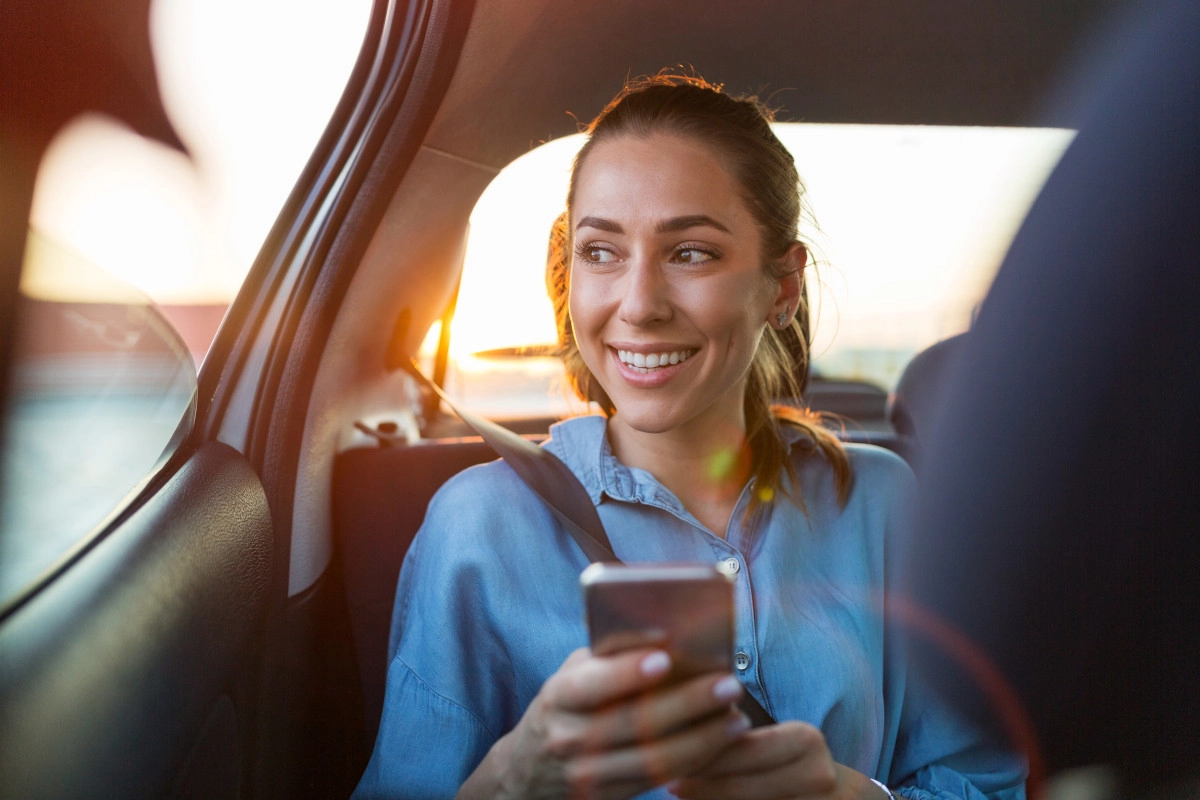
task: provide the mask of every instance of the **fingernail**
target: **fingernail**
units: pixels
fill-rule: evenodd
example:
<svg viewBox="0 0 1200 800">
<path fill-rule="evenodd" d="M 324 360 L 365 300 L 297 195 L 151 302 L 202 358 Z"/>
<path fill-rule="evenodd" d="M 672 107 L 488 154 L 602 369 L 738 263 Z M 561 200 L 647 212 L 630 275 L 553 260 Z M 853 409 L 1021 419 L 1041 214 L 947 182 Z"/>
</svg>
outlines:
<svg viewBox="0 0 1200 800">
<path fill-rule="evenodd" d="M 726 731 L 728 736 L 732 738 L 739 735 L 750 728 L 751 724 L 749 718 L 744 714 L 739 712 L 736 718 L 727 725 Z"/>
<path fill-rule="evenodd" d="M 714 685 L 713 690 L 714 697 L 719 701 L 724 702 L 732 702 L 740 698 L 743 692 L 742 686 L 736 677 L 730 675 L 723 678 Z"/>
<path fill-rule="evenodd" d="M 671 664 L 669 655 L 663 651 L 655 651 L 648 655 L 641 661 L 640 665 L 641 673 L 647 677 L 657 677 L 667 672 L 670 668 Z"/>
</svg>

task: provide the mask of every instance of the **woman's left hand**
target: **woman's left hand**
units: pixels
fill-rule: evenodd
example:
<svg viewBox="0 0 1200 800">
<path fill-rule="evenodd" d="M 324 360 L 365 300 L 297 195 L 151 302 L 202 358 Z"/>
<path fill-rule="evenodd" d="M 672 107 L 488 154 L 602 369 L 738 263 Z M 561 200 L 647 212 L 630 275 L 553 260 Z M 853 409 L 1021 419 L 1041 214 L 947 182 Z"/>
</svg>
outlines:
<svg viewBox="0 0 1200 800">
<path fill-rule="evenodd" d="M 747 731 L 700 772 L 672 783 L 669 787 L 673 794 L 687 800 L 782 800 L 786 798 L 827 798 L 831 800 L 881 800 L 883 793 L 865 775 L 834 761 L 820 730 L 803 722 L 784 722 Z"/>
</svg>

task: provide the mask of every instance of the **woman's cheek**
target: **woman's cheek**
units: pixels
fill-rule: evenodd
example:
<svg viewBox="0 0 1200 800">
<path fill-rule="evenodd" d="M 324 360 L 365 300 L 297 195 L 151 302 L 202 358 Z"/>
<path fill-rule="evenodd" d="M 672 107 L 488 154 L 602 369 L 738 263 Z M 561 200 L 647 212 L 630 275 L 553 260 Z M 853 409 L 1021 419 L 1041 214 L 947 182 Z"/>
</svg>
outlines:
<svg viewBox="0 0 1200 800">
<path fill-rule="evenodd" d="M 597 321 L 600 314 L 600 299 L 591 279 L 582 275 L 580 280 L 572 282 L 568 303 L 570 317 L 577 344 L 581 350 L 593 343 L 597 335 Z"/>
</svg>

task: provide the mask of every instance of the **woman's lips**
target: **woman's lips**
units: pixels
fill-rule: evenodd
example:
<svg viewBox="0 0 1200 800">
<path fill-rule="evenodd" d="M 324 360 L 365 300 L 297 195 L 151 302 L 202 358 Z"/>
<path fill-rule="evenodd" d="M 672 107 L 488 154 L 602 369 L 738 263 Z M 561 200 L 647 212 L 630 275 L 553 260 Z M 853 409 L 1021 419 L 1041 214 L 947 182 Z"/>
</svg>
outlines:
<svg viewBox="0 0 1200 800">
<path fill-rule="evenodd" d="M 669 349 L 653 352 L 632 351 L 621 348 L 612 348 L 613 358 L 621 375 L 627 383 L 640 388 L 653 388 L 663 385 L 684 368 L 687 362 L 699 350 L 692 348 Z"/>
<path fill-rule="evenodd" d="M 695 353 L 696 349 L 679 349 L 648 353 L 638 352 L 618 348 L 616 351 L 619 359 L 623 365 L 637 369 L 645 369 L 649 370 L 678 364 L 686 360 Z"/>
</svg>

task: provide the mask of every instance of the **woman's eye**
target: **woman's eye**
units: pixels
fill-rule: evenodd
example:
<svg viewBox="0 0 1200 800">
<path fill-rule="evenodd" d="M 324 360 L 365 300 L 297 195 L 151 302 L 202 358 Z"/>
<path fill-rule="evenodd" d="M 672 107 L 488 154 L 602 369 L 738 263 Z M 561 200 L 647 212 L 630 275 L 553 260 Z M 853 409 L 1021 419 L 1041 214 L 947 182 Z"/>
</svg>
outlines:
<svg viewBox="0 0 1200 800">
<path fill-rule="evenodd" d="M 584 260 L 596 263 L 604 263 L 616 260 L 616 256 L 609 250 L 601 247 L 593 246 L 587 246 L 579 248 L 578 253 Z"/>
<path fill-rule="evenodd" d="M 675 251 L 672 260 L 683 263 L 699 263 L 713 260 L 716 258 L 716 254 L 710 251 L 698 248 L 687 247 L 689 248 L 681 248 Z"/>
</svg>

